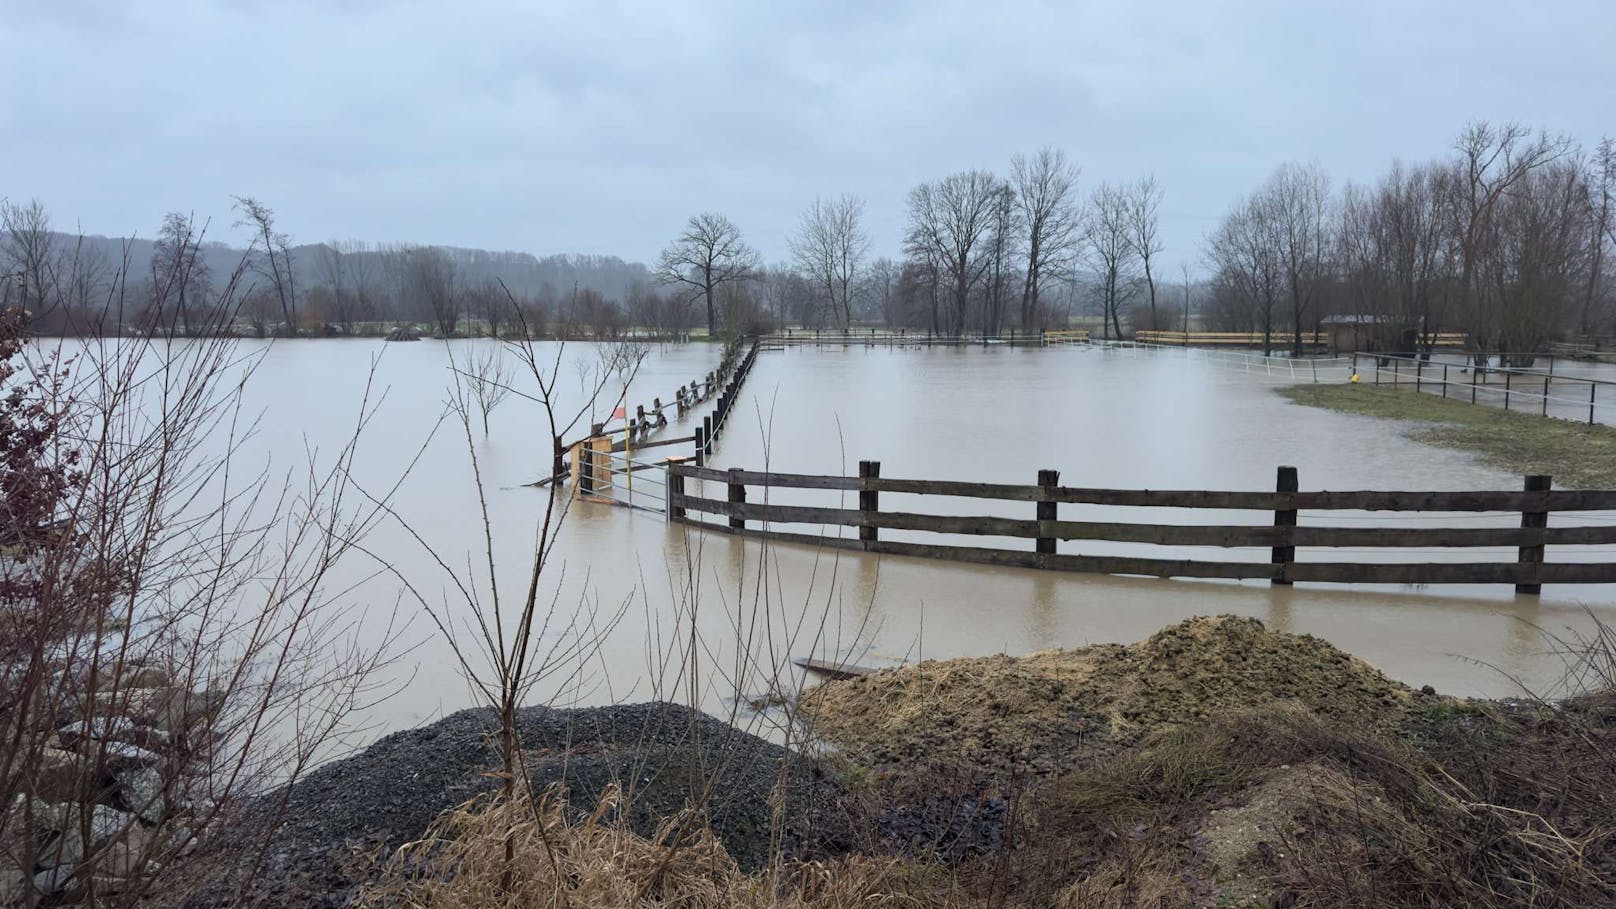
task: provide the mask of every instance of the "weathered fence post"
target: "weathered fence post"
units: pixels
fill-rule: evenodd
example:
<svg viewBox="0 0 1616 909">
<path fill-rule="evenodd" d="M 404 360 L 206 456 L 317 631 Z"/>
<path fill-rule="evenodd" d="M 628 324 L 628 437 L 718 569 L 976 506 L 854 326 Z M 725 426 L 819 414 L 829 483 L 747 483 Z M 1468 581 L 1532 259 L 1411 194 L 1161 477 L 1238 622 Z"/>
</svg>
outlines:
<svg viewBox="0 0 1616 909">
<path fill-rule="evenodd" d="M 685 491 L 685 476 L 677 471 L 683 458 L 675 457 L 669 459 L 665 471 L 665 476 L 668 492 L 667 513 L 669 521 L 685 519 L 686 510 L 682 504 L 676 504 L 682 501 Z"/>
<path fill-rule="evenodd" d="M 1445 400 L 1448 395 L 1448 377 L 1449 367 L 1447 363 L 1443 363 L 1442 382 L 1442 396 Z"/>
<path fill-rule="evenodd" d="M 714 431 L 715 421 L 713 416 L 710 414 L 703 417 L 703 431 L 702 435 L 703 439 L 702 452 L 704 456 L 710 454 L 714 441 Z"/>
<path fill-rule="evenodd" d="M 1595 415 L 1597 383 L 1590 381 L 1589 411 L 1589 425 L 1595 424 Z"/>
<path fill-rule="evenodd" d="M 694 432 L 695 437 L 694 442 L 694 460 L 697 467 L 705 466 L 706 426 L 696 426 Z"/>
<path fill-rule="evenodd" d="M 746 502 L 746 488 L 744 483 L 739 482 L 740 468 L 731 468 L 729 472 L 730 476 L 728 484 L 728 502 L 742 504 Z M 729 519 L 729 526 L 733 529 L 745 529 L 745 518 L 732 514 Z"/>
<path fill-rule="evenodd" d="M 864 541 L 877 541 L 879 529 L 870 522 L 870 516 L 879 511 L 879 490 L 870 487 L 869 481 L 880 477 L 880 461 L 859 461 L 858 474 L 861 481 L 861 487 L 858 499 L 861 518 L 859 529 L 859 540 Z"/>
<path fill-rule="evenodd" d="M 1045 536 L 1046 530 L 1042 522 L 1054 522 L 1057 518 L 1057 504 L 1051 497 L 1051 490 L 1059 484 L 1059 470 L 1039 469 L 1037 476 L 1037 485 L 1042 488 L 1042 497 L 1036 504 L 1035 515 L 1040 524 L 1039 531 L 1040 535 L 1036 539 L 1036 552 L 1043 554 L 1052 554 L 1056 552 L 1056 538 L 1052 536 Z"/>
<path fill-rule="evenodd" d="M 1523 572 L 1523 582 L 1517 583 L 1515 589 L 1517 594 L 1537 595 L 1541 593 L 1540 568 L 1544 560 L 1545 547 L 1541 542 L 1533 545 L 1519 546 L 1518 561 L 1521 565 L 1532 566 Z M 1533 528 L 1546 528 L 1548 524 L 1548 514 L 1545 504 L 1540 511 L 1523 510 L 1520 527 L 1524 529 Z M 1548 475 L 1527 475 L 1524 480 L 1524 491 L 1529 492 L 1546 492 L 1552 488 L 1552 478 Z"/>
<path fill-rule="evenodd" d="M 1550 385 L 1551 375 L 1545 375 L 1544 382 L 1544 387 L 1542 408 L 1541 412 L 1543 416 L 1548 416 L 1548 403 L 1550 391 Z"/>
<path fill-rule="evenodd" d="M 1281 567 L 1279 575 L 1272 583 L 1287 586 L 1293 584 L 1288 578 L 1288 567 L 1295 559 L 1295 547 L 1289 544 L 1290 537 L 1287 532 L 1281 531 L 1280 535 L 1283 545 L 1277 544 L 1272 548 L 1271 563 Z M 1277 473 L 1276 492 L 1283 494 L 1294 494 L 1299 490 L 1298 469 L 1293 466 L 1280 466 Z M 1275 510 L 1274 523 L 1275 528 L 1288 528 L 1297 526 L 1297 511 L 1293 508 L 1281 508 Z M 1293 500 L 1285 504 L 1294 504 Z"/>
<path fill-rule="evenodd" d="M 1510 394 L 1512 375 L 1511 371 L 1505 370 L 1506 380 L 1506 386 L 1504 398 L 1504 409 L 1509 412 L 1510 406 Z"/>
</svg>

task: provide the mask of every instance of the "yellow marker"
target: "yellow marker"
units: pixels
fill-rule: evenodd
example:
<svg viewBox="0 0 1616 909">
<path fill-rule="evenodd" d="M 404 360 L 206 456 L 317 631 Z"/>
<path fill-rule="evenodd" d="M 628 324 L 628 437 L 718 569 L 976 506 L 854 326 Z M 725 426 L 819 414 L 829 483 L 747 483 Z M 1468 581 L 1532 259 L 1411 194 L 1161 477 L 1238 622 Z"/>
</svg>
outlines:
<svg viewBox="0 0 1616 909">
<path fill-rule="evenodd" d="M 1351 383 L 1356 384 L 1360 382 L 1360 377 L 1355 371 L 1350 378 Z"/>
</svg>

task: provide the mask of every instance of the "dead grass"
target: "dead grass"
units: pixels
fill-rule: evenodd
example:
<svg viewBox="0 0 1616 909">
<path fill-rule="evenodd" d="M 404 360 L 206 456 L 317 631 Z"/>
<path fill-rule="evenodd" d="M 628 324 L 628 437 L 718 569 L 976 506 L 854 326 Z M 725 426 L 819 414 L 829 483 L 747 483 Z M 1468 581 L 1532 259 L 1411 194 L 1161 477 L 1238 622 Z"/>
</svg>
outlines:
<svg viewBox="0 0 1616 909">
<path fill-rule="evenodd" d="M 1560 486 L 1575 488 L 1609 488 L 1616 485 L 1616 427 L 1580 423 L 1453 400 L 1409 389 L 1345 384 L 1283 386 L 1276 391 L 1294 403 L 1343 412 L 1423 424 L 1409 429 L 1411 439 L 1435 446 L 1477 452 L 1486 464 L 1515 473 L 1552 475 Z"/>
<path fill-rule="evenodd" d="M 1295 705 L 1231 714 L 1154 735 L 1130 751 L 1085 765 L 1047 786 L 1032 812 L 1034 820 L 1014 854 L 1022 899 L 1082 905 L 1149 906 L 1252 905 L 1429 907 L 1592 906 L 1616 902 L 1616 853 L 1612 841 L 1608 770 L 1590 772 L 1583 781 L 1542 773 L 1537 791 L 1491 787 L 1492 802 L 1472 786 L 1487 774 L 1471 774 L 1471 784 L 1399 737 L 1331 723 Z M 1515 736 L 1507 749 L 1492 749 L 1483 756 L 1492 774 L 1531 777 L 1540 761 L 1558 761 L 1564 739 Z"/>
<path fill-rule="evenodd" d="M 1269 632 L 1257 619 L 1221 616 L 1193 619 L 1167 628 L 1141 643 L 1036 653 L 1025 657 L 1000 656 L 928 662 L 818 686 L 805 693 L 801 706 L 817 733 L 866 766 L 953 773 L 965 766 L 990 777 L 1059 772 L 1093 749 L 1110 750 L 1137 742 L 1151 732 L 1230 711 L 1297 702 L 1334 721 L 1355 725 L 1397 722 L 1412 698 L 1410 691 L 1361 661 L 1313 636 Z"/>
<path fill-rule="evenodd" d="M 822 909 L 841 907 L 957 906 L 948 872 L 896 859 L 852 856 L 833 861 L 788 863 L 754 874 L 744 873 L 694 811 L 671 817 L 649 838 L 636 835 L 621 818 L 619 798 L 609 792 L 589 817 L 570 816 L 564 792 L 553 788 L 528 801 L 506 802 L 491 794 L 445 814 L 422 840 L 406 845 L 393 857 L 381 879 L 358 895 L 357 905 L 369 907 L 409 906 L 424 909 L 469 909 L 487 907 L 570 909 L 630 909 L 634 907 Z M 514 841 L 515 861 L 506 861 L 506 846 Z"/>
</svg>

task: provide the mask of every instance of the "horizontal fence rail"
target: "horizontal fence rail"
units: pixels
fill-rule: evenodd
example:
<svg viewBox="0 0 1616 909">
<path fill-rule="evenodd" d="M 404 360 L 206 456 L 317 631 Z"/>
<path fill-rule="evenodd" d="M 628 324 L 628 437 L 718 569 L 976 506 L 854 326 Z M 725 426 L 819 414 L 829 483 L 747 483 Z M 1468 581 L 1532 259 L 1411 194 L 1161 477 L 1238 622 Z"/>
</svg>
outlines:
<svg viewBox="0 0 1616 909">
<path fill-rule="evenodd" d="M 1280 585 L 1298 582 L 1431 584 L 1442 583 L 1509 583 L 1522 593 L 1536 594 L 1544 583 L 1616 583 L 1616 562 L 1545 562 L 1545 546 L 1616 546 L 1616 523 L 1548 527 L 1549 514 L 1616 510 L 1616 490 L 1553 490 L 1548 476 L 1528 476 L 1522 491 L 1300 491 L 1294 468 L 1280 468 L 1275 491 L 1146 490 L 1061 487 L 1056 470 L 1039 471 L 1039 484 L 1013 484 L 881 478 L 879 462 L 864 461 L 857 476 L 823 476 L 669 464 L 668 501 L 669 519 L 718 527 L 735 534 L 891 554 L 1020 567 L 1166 577 L 1265 579 Z M 1196 525 L 1060 520 L 1056 511 L 1061 504 L 1258 512 L 1271 513 L 1272 525 L 1225 523 Z M 1520 527 L 1338 527 L 1298 525 L 1298 512 L 1504 513 L 1520 516 Z M 1296 549 L 1456 549 L 1514 547 L 1518 556 L 1511 562 L 1423 562 L 1297 561 Z M 1269 548 L 1269 562 L 1070 554 L 1055 551 L 1059 541 L 1087 541 L 1221 549 Z M 949 515 L 880 509 L 881 493 L 1031 503 L 1036 507 L 1028 519 L 975 514 Z M 880 539 L 883 530 L 1035 540 L 1031 551 Z M 781 504 L 748 495 L 749 488 L 858 492 L 858 507 Z M 772 530 L 779 523 L 858 528 L 857 538 Z M 719 483 L 725 491 L 723 499 L 690 493 L 687 483 Z M 701 520 L 700 514 L 723 518 L 722 524 Z"/>
</svg>

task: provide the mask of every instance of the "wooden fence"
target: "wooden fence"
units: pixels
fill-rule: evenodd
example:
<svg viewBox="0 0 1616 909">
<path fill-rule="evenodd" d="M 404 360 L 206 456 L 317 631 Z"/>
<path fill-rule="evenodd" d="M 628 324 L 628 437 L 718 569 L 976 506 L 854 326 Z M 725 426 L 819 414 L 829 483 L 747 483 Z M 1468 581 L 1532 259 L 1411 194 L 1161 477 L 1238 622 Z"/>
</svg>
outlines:
<svg viewBox="0 0 1616 909">
<path fill-rule="evenodd" d="M 1611 408 L 1616 405 L 1616 381 L 1566 372 L 1555 373 L 1553 355 L 1547 357 L 1547 370 L 1479 366 L 1472 362 L 1445 362 L 1413 357 L 1372 354 L 1354 354 L 1352 372 L 1375 385 L 1410 386 L 1416 391 L 1438 394 L 1444 398 L 1500 406 L 1506 410 L 1531 412 L 1591 424 L 1612 423 Z M 1603 386 L 1607 398 L 1602 402 L 1597 398 Z M 1372 376 L 1360 371 L 1372 368 Z"/>
<path fill-rule="evenodd" d="M 1061 487 L 1057 470 L 1041 470 L 1034 485 L 881 478 L 879 462 L 863 461 L 858 476 L 828 476 L 715 469 L 677 463 L 668 465 L 668 519 L 779 541 L 994 565 L 1143 576 L 1269 580 L 1273 583 L 1514 584 L 1518 593 L 1537 594 L 1544 583 L 1616 583 L 1616 562 L 1546 562 L 1548 545 L 1616 545 L 1616 524 L 1548 527 L 1549 514 L 1616 510 L 1616 490 L 1553 490 L 1548 476 L 1527 476 L 1523 491 L 1410 492 L 1404 491 L 1299 491 L 1296 468 L 1280 467 L 1275 491 L 1169 491 Z M 1342 527 L 1300 526 L 1297 512 L 1314 511 L 1511 513 L 1520 515 L 1520 527 Z M 1270 513 L 1271 524 L 1180 525 L 1059 520 L 1058 509 L 1064 504 Z M 1517 547 L 1517 559 L 1506 562 L 1411 562 L 1297 561 L 1297 549 L 1345 547 L 1402 550 L 1420 548 Z M 1058 553 L 1058 540 L 1218 548 L 1261 547 L 1269 550 L 1268 561 L 1176 559 Z M 993 500 L 1033 504 L 1029 518 L 882 511 L 881 493 Z M 883 530 L 1032 539 L 1030 550 L 935 544 L 880 538 Z M 858 492 L 856 508 L 777 504 L 749 491 L 763 488 Z M 816 524 L 826 528 L 857 527 L 857 538 L 772 530 L 777 524 Z M 690 480 L 723 484 L 723 500 L 689 493 Z M 727 519 L 715 525 L 700 514 Z"/>
<path fill-rule="evenodd" d="M 1019 346 L 1041 346 L 1049 344 L 1085 341 L 1089 338 L 1089 329 L 1052 330 L 1046 331 L 1009 328 L 996 333 L 969 332 L 963 333 L 942 333 L 924 329 L 853 328 L 820 329 L 808 328 L 782 329 L 763 336 L 760 341 L 767 348 L 814 346 L 954 346 L 1005 344 Z"/>
<path fill-rule="evenodd" d="M 1189 332 L 1169 330 L 1140 330 L 1135 333 L 1135 341 L 1175 346 L 1215 346 L 1260 347 L 1264 345 L 1264 334 L 1260 332 Z M 1436 333 L 1432 338 L 1433 346 L 1441 348 L 1464 348 L 1469 337 L 1463 332 Z M 1306 347 L 1325 347 L 1331 344 L 1331 332 L 1323 330 L 1302 332 L 1302 344 Z M 1283 348 L 1293 343 L 1294 335 L 1288 331 L 1275 331 L 1269 336 L 1272 347 Z"/>
<path fill-rule="evenodd" d="M 703 464 L 710 454 L 718 436 L 727 424 L 727 420 L 738 394 L 754 365 L 759 348 L 759 341 L 753 340 L 732 371 L 728 371 L 728 377 L 720 392 L 713 413 L 703 417 L 703 424 L 695 429 L 694 442 L 695 446 L 694 457 L 696 465 Z"/>
</svg>

